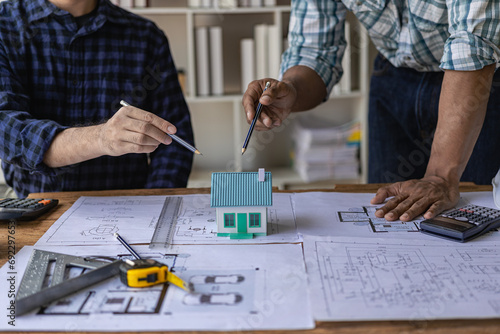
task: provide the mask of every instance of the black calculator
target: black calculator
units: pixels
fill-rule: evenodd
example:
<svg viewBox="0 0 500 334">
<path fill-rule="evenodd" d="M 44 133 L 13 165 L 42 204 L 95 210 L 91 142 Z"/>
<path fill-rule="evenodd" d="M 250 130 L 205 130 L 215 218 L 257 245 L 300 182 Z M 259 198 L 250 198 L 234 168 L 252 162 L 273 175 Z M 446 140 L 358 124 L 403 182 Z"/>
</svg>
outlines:
<svg viewBox="0 0 500 334">
<path fill-rule="evenodd" d="M 4 199 L 0 199 L 0 220 L 30 220 L 34 219 L 58 205 L 58 199 L 38 199 L 26 198 L 22 199 L 16 198 L 6 198 Z"/>
<path fill-rule="evenodd" d="M 421 232 L 428 234 L 445 238 L 451 240 L 462 242 L 466 242 L 497 228 L 500 227 L 500 210 L 471 204 L 466 206 L 443 213 L 431 219 L 425 220 L 420 223 Z"/>
</svg>

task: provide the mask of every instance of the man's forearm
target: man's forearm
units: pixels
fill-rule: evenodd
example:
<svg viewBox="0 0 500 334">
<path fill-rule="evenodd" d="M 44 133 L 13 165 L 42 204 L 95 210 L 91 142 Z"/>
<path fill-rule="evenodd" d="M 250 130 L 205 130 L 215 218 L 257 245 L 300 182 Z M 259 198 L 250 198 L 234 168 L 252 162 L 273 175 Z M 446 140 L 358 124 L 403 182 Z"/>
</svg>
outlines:
<svg viewBox="0 0 500 334">
<path fill-rule="evenodd" d="M 438 122 L 433 142 L 430 159 L 425 176 L 436 176 L 449 182 L 458 183 L 469 159 L 482 127 L 488 102 L 495 66 L 494 64 L 477 71 L 466 72 L 462 71 L 445 71 L 440 99 Z"/>
<path fill-rule="evenodd" d="M 322 79 L 315 71 L 308 67 L 299 65 L 292 67 L 285 72 L 281 81 L 291 84 L 296 89 L 297 97 L 291 111 L 303 111 L 311 109 L 320 104 L 326 98 L 326 86 Z"/>
<path fill-rule="evenodd" d="M 103 155 L 99 149 L 98 136 L 101 125 L 95 125 L 97 126 L 92 126 L 76 128 L 69 128 L 56 135 L 51 144 L 44 157 L 44 163 L 51 168 L 56 168 L 78 163 L 98 157 Z"/>
</svg>

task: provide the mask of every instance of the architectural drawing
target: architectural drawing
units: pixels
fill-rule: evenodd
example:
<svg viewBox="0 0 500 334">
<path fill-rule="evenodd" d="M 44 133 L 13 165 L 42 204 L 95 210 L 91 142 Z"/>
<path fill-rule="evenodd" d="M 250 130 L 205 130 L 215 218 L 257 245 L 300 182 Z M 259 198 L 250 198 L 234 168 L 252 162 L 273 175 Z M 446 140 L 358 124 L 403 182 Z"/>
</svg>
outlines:
<svg viewBox="0 0 500 334">
<path fill-rule="evenodd" d="M 81 234 L 85 236 L 89 235 L 90 236 L 94 235 L 99 236 L 108 236 L 118 232 L 118 228 L 117 228 L 116 224 L 100 224 L 99 226 L 91 228 L 92 229 L 86 230 L 81 232 Z"/>
<path fill-rule="evenodd" d="M 313 301 L 313 314 L 317 320 L 382 320 L 413 319 L 417 320 L 459 318 L 483 318 L 500 316 L 500 250 L 497 244 L 480 243 L 460 244 L 451 242 L 421 243 L 407 241 L 398 243 L 383 239 L 316 237 L 304 237 L 305 261 L 312 264 L 308 268 Z"/>
<path fill-rule="evenodd" d="M 339 221 L 342 223 L 351 223 L 355 226 L 370 226 L 371 231 L 375 233 L 384 232 L 418 232 L 419 228 L 416 221 L 407 222 L 399 221 L 388 222 L 385 218 L 379 218 L 374 215 L 378 207 L 376 206 L 362 206 L 358 207 L 350 208 L 346 211 L 337 211 Z M 417 217 L 416 220 L 421 220 L 421 217 Z"/>
<path fill-rule="evenodd" d="M 77 200 L 72 207 L 65 212 L 38 241 L 36 245 L 101 245 L 112 244 L 119 245 L 113 234 L 119 231 L 130 244 L 143 243 L 150 243 L 155 232 L 164 204 L 169 196 L 133 196 L 127 200 L 116 197 L 82 197 Z M 230 244 L 240 243 L 240 240 L 231 240 L 217 237 L 216 209 L 210 207 L 210 195 L 186 195 L 181 197 L 182 202 L 172 232 L 172 244 L 188 244 L 207 243 Z M 297 235 L 297 229 L 291 201 L 292 194 L 273 194 L 273 206 L 268 209 L 267 236 L 243 241 L 247 243 L 299 242 L 301 238 Z M 124 203 L 130 205 L 124 211 Z"/>
<path fill-rule="evenodd" d="M 142 288 L 131 288 L 123 284 L 117 276 L 79 291 L 48 306 L 18 317 L 15 330 L 62 331 L 76 330 L 83 331 L 119 331 L 216 330 L 297 329 L 312 328 L 314 324 L 309 307 L 307 282 L 300 244 L 273 244 L 269 245 L 188 245 L 172 246 L 165 250 L 150 250 L 147 245 L 135 245 L 133 249 L 144 258 L 151 258 L 166 264 L 177 276 L 194 285 L 194 293 L 189 293 L 172 285 L 163 284 Z M 81 246 L 69 247 L 37 246 L 37 249 L 81 257 L 92 257 L 98 259 L 132 258 L 121 245 L 103 246 Z M 26 246 L 16 256 L 16 267 L 25 268 L 34 247 Z M 8 305 L 7 293 L 0 296 L 0 306 Z M 67 277 L 74 277 L 82 274 L 85 270 L 80 267 Z M 5 277 L 9 266 L 4 266 L 0 271 L 0 277 Z M 4 321 L 0 326 L 0 331 L 7 329 Z M 46 280 L 50 282 L 50 273 Z"/>
<path fill-rule="evenodd" d="M 38 241 L 36 245 L 88 245 L 119 244 L 112 234 L 121 231 L 129 243 L 145 243 L 150 242 L 167 196 L 134 196 L 112 197 L 87 197 L 83 196 L 78 199 L 51 227 Z"/>
</svg>

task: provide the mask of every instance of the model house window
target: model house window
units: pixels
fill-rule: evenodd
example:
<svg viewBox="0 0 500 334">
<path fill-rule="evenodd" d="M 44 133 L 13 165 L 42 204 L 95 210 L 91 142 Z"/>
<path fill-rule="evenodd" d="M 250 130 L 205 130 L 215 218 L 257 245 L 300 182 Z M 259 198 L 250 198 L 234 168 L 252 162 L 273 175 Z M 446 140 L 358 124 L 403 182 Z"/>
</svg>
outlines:
<svg viewBox="0 0 500 334">
<path fill-rule="evenodd" d="M 228 213 L 224 214 L 224 227 L 235 227 L 235 214 L 233 213 Z"/>
<path fill-rule="evenodd" d="M 261 226 L 260 217 L 260 213 L 249 213 L 249 227 L 259 227 Z"/>
</svg>

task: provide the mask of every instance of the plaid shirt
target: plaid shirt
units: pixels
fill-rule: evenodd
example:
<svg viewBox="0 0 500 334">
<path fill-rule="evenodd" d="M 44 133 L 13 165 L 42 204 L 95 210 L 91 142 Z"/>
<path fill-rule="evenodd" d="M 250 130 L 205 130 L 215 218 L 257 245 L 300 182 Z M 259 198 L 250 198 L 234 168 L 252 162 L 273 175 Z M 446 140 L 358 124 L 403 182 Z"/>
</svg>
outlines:
<svg viewBox="0 0 500 334">
<path fill-rule="evenodd" d="M 478 70 L 487 65 L 500 62 L 500 0 L 478 0 L 474 1 L 456 0 L 371 0 L 293 0 L 289 36 L 290 47 L 284 54 L 281 70 L 283 74 L 291 66 L 302 65 L 312 68 L 322 77 L 329 91 L 342 75 L 341 61 L 345 49 L 344 24 L 347 9 L 353 12 L 361 23 L 366 27 L 371 39 L 379 51 L 396 67 L 408 67 L 420 71 L 438 71 L 444 69 L 465 71 Z"/>
<path fill-rule="evenodd" d="M 95 13 L 81 28 L 77 27 L 74 17 L 45 0 L 15 0 L 2 2 L 0 8 L 0 155 L 6 180 L 21 198 L 33 192 L 172 187 L 185 187 L 191 170 L 193 154 L 175 142 L 170 145 L 161 145 L 151 154 L 128 154 L 117 157 L 105 156 L 62 168 L 49 168 L 43 162 L 44 155 L 56 134 L 69 127 L 92 125 L 106 122 L 120 107 L 119 102 L 122 98 L 133 105 L 152 112 L 176 125 L 178 136 L 193 144 L 193 136 L 189 112 L 177 79 L 177 74 L 166 37 L 152 22 L 112 5 L 108 0 L 101 0 Z"/>
</svg>

